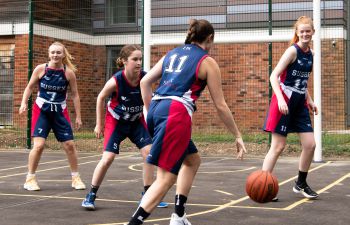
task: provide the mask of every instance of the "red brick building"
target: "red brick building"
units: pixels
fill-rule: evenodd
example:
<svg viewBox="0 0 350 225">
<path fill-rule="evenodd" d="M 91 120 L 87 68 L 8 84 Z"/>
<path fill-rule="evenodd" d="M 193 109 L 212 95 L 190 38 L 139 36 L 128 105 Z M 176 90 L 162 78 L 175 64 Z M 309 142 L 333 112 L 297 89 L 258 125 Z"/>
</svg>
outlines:
<svg viewBox="0 0 350 225">
<path fill-rule="evenodd" d="M 34 28 L 33 41 L 33 67 L 47 61 L 47 49 L 53 41 L 62 41 L 75 59 L 74 62 L 78 68 L 77 76 L 79 92 L 81 99 L 83 124 L 86 129 L 93 129 L 95 122 L 95 104 L 97 96 L 106 81 L 114 71 L 113 61 L 122 45 L 130 43 L 141 44 L 141 1 L 97 0 L 65 1 L 34 1 L 33 18 Z M 268 43 L 264 42 L 250 43 L 237 42 L 216 44 L 211 54 L 217 61 L 221 68 L 223 88 L 226 100 L 242 130 L 251 131 L 259 131 L 263 125 L 268 105 L 269 65 Z M 252 35 L 260 35 L 268 32 L 268 14 L 265 1 L 206 1 L 193 0 L 189 1 L 152 1 L 152 36 L 159 38 L 171 34 L 185 37 L 185 32 L 189 18 L 207 18 L 215 27 L 216 31 L 248 31 Z M 322 78 L 323 130 L 341 130 L 348 129 L 350 124 L 348 102 L 349 102 L 348 85 L 345 81 L 350 77 L 346 61 L 349 56 L 346 46 L 350 39 L 343 34 L 349 29 L 346 23 L 348 16 L 346 9 L 348 1 L 327 1 L 328 5 L 323 6 L 323 29 L 330 33 L 323 34 L 322 45 Z M 9 1 L 5 4 L 0 3 L 0 8 L 4 13 L 0 17 L 4 32 L 0 34 L 0 50 L 7 48 L 7 54 L 12 55 L 12 64 L 9 68 L 13 70 L 12 81 L 1 78 L 0 85 L 12 85 L 12 90 L 8 87 L 6 94 L 0 92 L 2 125 L 25 128 L 27 118 L 20 118 L 17 113 L 28 78 L 29 21 L 28 1 Z M 312 1 L 281 1 L 273 5 L 273 34 L 291 33 L 291 27 L 296 18 L 301 15 L 312 15 Z M 194 115 L 194 129 L 202 131 L 220 131 L 224 130 L 212 104 L 207 89 L 198 101 L 198 111 Z M 151 65 L 175 45 L 153 45 L 151 51 Z M 288 45 L 288 41 L 273 42 L 273 67 L 277 62 Z M 69 99 L 71 115 L 75 111 Z M 312 88 L 312 76 L 308 87 Z M 176 2 L 181 2 L 181 7 Z"/>
</svg>

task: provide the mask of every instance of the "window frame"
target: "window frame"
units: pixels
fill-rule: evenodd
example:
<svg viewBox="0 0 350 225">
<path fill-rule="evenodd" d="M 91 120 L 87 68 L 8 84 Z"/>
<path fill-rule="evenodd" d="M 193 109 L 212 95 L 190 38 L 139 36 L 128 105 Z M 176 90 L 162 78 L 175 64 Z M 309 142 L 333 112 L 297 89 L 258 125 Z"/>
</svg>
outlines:
<svg viewBox="0 0 350 225">
<path fill-rule="evenodd" d="M 107 0 L 106 2 L 105 13 L 106 17 L 105 18 L 105 23 L 107 27 L 123 27 L 138 26 L 139 10 L 138 11 L 139 5 L 139 0 L 134 0 L 135 4 L 134 12 L 135 14 L 134 18 L 134 22 L 128 23 L 111 23 L 112 19 L 112 15 L 110 11 L 110 9 L 111 1 L 114 1 L 112 0 Z M 117 1 L 119 0 L 115 0 Z"/>
</svg>

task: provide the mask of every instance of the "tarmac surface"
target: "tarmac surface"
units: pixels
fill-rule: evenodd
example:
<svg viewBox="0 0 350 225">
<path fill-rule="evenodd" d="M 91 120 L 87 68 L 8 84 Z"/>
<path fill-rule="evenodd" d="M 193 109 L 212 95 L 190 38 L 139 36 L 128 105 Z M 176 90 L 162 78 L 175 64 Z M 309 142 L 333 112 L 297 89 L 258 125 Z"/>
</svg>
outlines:
<svg viewBox="0 0 350 225">
<path fill-rule="evenodd" d="M 190 222 L 194 225 L 249 225 L 272 224 L 295 225 L 299 224 L 316 225 L 330 224 L 335 225 L 341 225 L 350 224 L 350 161 L 326 161 L 322 163 L 313 163 L 308 178 L 309 185 L 321 195 L 315 200 L 308 200 L 300 194 L 295 194 L 292 190 L 298 167 L 298 158 L 280 158 L 274 172 L 279 182 L 279 201 L 262 204 L 255 203 L 245 194 L 245 179 L 253 171 L 261 168 L 263 158 L 248 158 L 241 162 L 231 157 L 202 157 L 202 164 L 197 175 L 187 203 L 186 210 Z M 117 157 L 108 172 L 99 190 L 95 211 L 88 211 L 80 206 L 88 190 L 79 191 L 71 189 L 71 181 L 69 167 L 64 152 L 58 152 L 44 151 L 37 173 L 38 181 L 42 191 L 29 192 L 23 189 L 23 185 L 27 171 L 27 159 L 29 151 L 25 150 L 0 150 L 0 225 L 52 225 L 123 224 L 127 222 L 137 207 L 143 190 L 142 178 L 142 159 L 138 153 L 123 153 Z M 156 225 L 168 225 L 171 214 L 174 210 L 174 203 L 175 186 L 168 193 L 164 200 L 170 204 L 168 208 L 157 208 L 143 224 Z M 81 176 L 89 189 L 93 171 L 99 160 L 101 155 L 96 153 L 79 153 L 79 164 Z"/>
</svg>

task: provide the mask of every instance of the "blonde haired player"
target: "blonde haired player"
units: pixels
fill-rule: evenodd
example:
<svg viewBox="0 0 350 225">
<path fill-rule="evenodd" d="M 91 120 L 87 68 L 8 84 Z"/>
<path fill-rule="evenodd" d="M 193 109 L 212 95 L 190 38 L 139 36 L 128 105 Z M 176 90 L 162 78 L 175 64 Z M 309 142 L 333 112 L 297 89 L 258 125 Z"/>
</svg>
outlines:
<svg viewBox="0 0 350 225">
<path fill-rule="evenodd" d="M 40 190 L 35 173 L 37 169 L 44 147 L 46 139 L 51 129 L 52 129 L 57 140 L 61 142 L 67 156 L 70 167 L 72 178 L 72 187 L 78 190 L 85 189 L 85 185 L 81 179 L 78 170 L 78 158 L 76 148 L 73 139 L 73 133 L 66 103 L 67 91 L 68 85 L 70 87 L 76 115 L 75 126 L 78 130 L 82 125 L 80 109 L 80 100 L 78 92 L 75 72 L 77 68 L 71 63 L 72 57 L 63 44 L 59 42 L 55 42 L 48 48 L 49 62 L 39 65 L 35 68 L 28 84 L 24 91 L 20 108 L 18 113 L 23 114 L 27 109 L 27 102 L 35 87 L 39 86 L 38 94 L 35 103 L 33 107 L 31 132 L 33 139 L 33 147 L 29 154 L 28 161 L 28 172 L 24 186 L 25 190 L 36 191 Z"/>
</svg>

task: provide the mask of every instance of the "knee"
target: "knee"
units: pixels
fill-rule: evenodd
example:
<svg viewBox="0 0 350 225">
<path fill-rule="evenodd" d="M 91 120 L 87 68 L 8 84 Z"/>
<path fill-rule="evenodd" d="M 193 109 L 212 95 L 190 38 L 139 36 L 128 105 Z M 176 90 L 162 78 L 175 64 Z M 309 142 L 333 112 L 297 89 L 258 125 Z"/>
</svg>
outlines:
<svg viewBox="0 0 350 225">
<path fill-rule="evenodd" d="M 74 154 L 76 149 L 75 150 L 75 145 L 73 141 L 68 141 L 63 143 L 64 148 L 68 155 L 69 154 Z"/>
<path fill-rule="evenodd" d="M 32 151 L 33 151 L 40 154 L 43 152 L 44 148 L 44 143 L 34 143 Z"/>
<path fill-rule="evenodd" d="M 112 163 L 113 163 L 114 159 L 114 157 L 103 157 L 100 162 L 102 167 L 107 168 L 109 168 Z"/>
<path fill-rule="evenodd" d="M 172 178 L 164 179 L 157 179 L 160 184 L 160 186 L 166 188 L 166 189 L 170 189 L 175 183 L 176 181 L 176 177 Z"/>
<path fill-rule="evenodd" d="M 194 153 L 196 154 L 192 154 L 188 155 L 184 161 L 184 164 L 187 166 L 195 168 L 199 168 L 199 167 L 201 163 L 201 159 L 198 153 Z"/>
<path fill-rule="evenodd" d="M 311 142 L 303 146 L 303 150 L 305 150 L 309 152 L 314 152 L 316 147 L 316 143 L 315 142 Z"/>
<path fill-rule="evenodd" d="M 141 153 L 143 160 L 146 160 L 147 157 L 150 152 L 151 146 L 152 145 L 148 145 L 146 146 L 141 149 Z"/>
<path fill-rule="evenodd" d="M 280 155 L 282 153 L 285 148 L 286 144 L 284 143 L 277 143 L 279 144 L 275 144 L 273 147 L 273 151 L 276 155 Z"/>
</svg>

